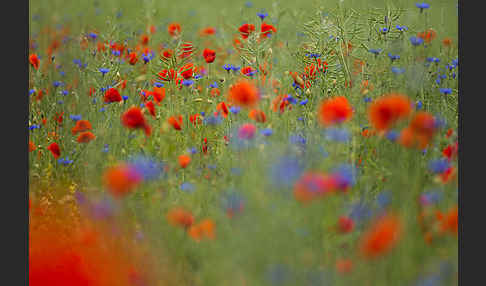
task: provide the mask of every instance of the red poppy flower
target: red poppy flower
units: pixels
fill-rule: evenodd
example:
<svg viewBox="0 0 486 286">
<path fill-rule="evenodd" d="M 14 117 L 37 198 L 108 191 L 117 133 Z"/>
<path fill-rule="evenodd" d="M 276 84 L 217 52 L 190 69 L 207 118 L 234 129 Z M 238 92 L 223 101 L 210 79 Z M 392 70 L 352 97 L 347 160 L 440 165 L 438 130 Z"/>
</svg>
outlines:
<svg viewBox="0 0 486 286">
<path fill-rule="evenodd" d="M 181 31 L 181 27 L 179 23 L 174 22 L 174 23 L 169 24 L 168 29 L 169 34 L 173 37 L 179 35 Z"/>
<path fill-rule="evenodd" d="M 175 130 L 180 130 L 182 129 L 182 125 L 183 121 L 182 115 L 179 115 L 177 119 L 173 116 L 169 117 L 168 122 Z"/>
<path fill-rule="evenodd" d="M 152 101 L 149 101 L 145 103 L 145 105 L 147 108 L 150 114 L 155 118 L 156 116 L 155 111 L 155 107 Z"/>
<path fill-rule="evenodd" d="M 89 131 L 85 131 L 85 132 L 80 133 L 77 139 L 77 142 L 80 143 L 88 143 L 97 137 L 93 134 L 93 133 Z"/>
<path fill-rule="evenodd" d="M 336 261 L 336 268 L 339 273 L 342 274 L 350 273 L 352 271 L 353 265 L 351 260 L 347 259 L 340 259 Z"/>
<path fill-rule="evenodd" d="M 215 237 L 214 230 L 215 226 L 214 222 L 210 219 L 205 219 L 198 224 L 196 225 L 192 225 L 188 230 L 188 235 L 192 238 L 197 242 L 201 241 L 202 238 L 206 237 L 210 239 L 214 239 Z"/>
<path fill-rule="evenodd" d="M 227 117 L 229 113 L 229 111 L 227 105 L 226 106 L 225 102 L 223 102 L 219 103 L 216 107 L 216 110 L 221 112 L 224 118 L 228 118 Z"/>
<path fill-rule="evenodd" d="M 303 203 L 307 203 L 317 198 L 325 196 L 330 194 L 335 191 L 337 186 L 336 182 L 333 177 L 323 173 L 311 173 L 306 173 L 301 176 L 294 186 L 294 195 L 297 200 Z"/>
<path fill-rule="evenodd" d="M 339 232 L 342 233 L 348 233 L 352 231 L 354 227 L 354 222 L 351 218 L 343 216 L 339 218 L 337 226 Z"/>
<path fill-rule="evenodd" d="M 33 142 L 31 141 L 29 141 L 29 152 L 35 151 L 37 148 Z"/>
<path fill-rule="evenodd" d="M 213 50 L 205 48 L 203 52 L 203 56 L 206 62 L 206 63 L 210 63 L 214 62 L 215 58 L 215 51 Z"/>
<path fill-rule="evenodd" d="M 162 56 L 167 59 L 171 58 L 172 57 L 174 53 L 172 49 L 168 49 L 164 51 L 163 50 Z"/>
<path fill-rule="evenodd" d="M 52 154 L 56 160 L 59 156 L 60 158 L 60 153 L 61 153 L 60 149 L 57 143 L 55 142 L 54 142 L 50 144 L 47 148 Z"/>
<path fill-rule="evenodd" d="M 273 25 L 267 24 L 264 21 L 261 26 L 261 37 L 267 37 L 271 36 L 272 32 L 274 33 L 278 31 L 276 29 Z"/>
<path fill-rule="evenodd" d="M 179 54 L 179 58 L 183 59 L 188 57 L 191 56 L 193 51 L 194 51 L 194 48 L 191 42 L 186 42 L 182 44 L 182 52 L 183 53 Z"/>
<path fill-rule="evenodd" d="M 167 70 L 165 69 L 158 73 L 158 77 L 160 80 L 167 81 L 172 81 L 176 79 L 177 79 L 177 74 L 173 69 Z"/>
<path fill-rule="evenodd" d="M 251 76 L 255 74 L 256 72 L 256 70 L 249 66 L 245 67 L 244 66 L 241 70 L 241 73 L 246 76 Z"/>
<path fill-rule="evenodd" d="M 154 87 L 152 93 L 153 97 L 156 102 L 156 103 L 160 105 L 160 101 L 161 103 L 165 97 L 165 88 L 161 87 Z"/>
<path fill-rule="evenodd" d="M 191 63 L 189 63 L 183 66 L 179 69 L 179 72 L 184 79 L 188 79 L 192 78 L 193 74 L 194 65 Z"/>
<path fill-rule="evenodd" d="M 240 29 L 238 29 L 243 39 L 247 39 L 251 32 L 255 31 L 255 26 L 252 24 L 243 24 L 243 25 L 238 28 Z"/>
<path fill-rule="evenodd" d="M 132 52 L 128 55 L 129 59 L 129 63 L 130 65 L 134 65 L 136 64 L 138 60 L 138 56 L 136 52 Z"/>
<path fill-rule="evenodd" d="M 430 43 L 436 36 L 436 32 L 432 29 L 430 29 L 424 32 L 421 32 L 417 34 L 417 37 L 422 38 L 425 42 L 426 43 Z"/>
<path fill-rule="evenodd" d="M 71 130 L 73 135 L 74 135 L 79 132 L 82 132 L 93 129 L 91 123 L 87 120 L 78 120 L 75 125 Z"/>
<path fill-rule="evenodd" d="M 369 106 L 368 113 L 368 117 L 371 124 L 375 129 L 380 131 L 387 130 L 393 126 L 399 119 L 403 119 L 407 117 L 410 113 L 412 109 L 410 99 L 404 95 L 398 94 L 390 94 L 377 99 Z"/>
<path fill-rule="evenodd" d="M 122 124 L 126 127 L 130 129 L 144 129 L 146 136 L 150 136 L 151 132 L 151 128 L 146 121 L 141 109 L 139 107 L 133 106 L 123 113 L 121 117 Z"/>
<path fill-rule="evenodd" d="M 109 88 L 105 93 L 104 97 L 104 101 L 105 103 L 120 102 L 122 101 L 122 97 L 116 88 Z"/>
<path fill-rule="evenodd" d="M 189 117 L 190 122 L 195 126 L 202 123 L 202 121 L 200 117 L 200 115 L 201 114 L 197 113 L 192 115 Z"/>
<path fill-rule="evenodd" d="M 229 92 L 228 100 L 234 103 L 243 107 L 252 107 L 258 103 L 259 99 L 259 94 L 258 90 L 255 85 L 251 82 L 247 80 L 240 80 L 230 87 Z"/>
<path fill-rule="evenodd" d="M 36 69 L 38 69 L 40 61 L 39 60 L 38 56 L 34 53 L 29 56 L 29 61 L 32 66 Z"/>
<path fill-rule="evenodd" d="M 408 127 L 403 130 L 402 131 L 399 138 L 399 143 L 406 147 L 413 147 L 415 146 L 421 149 L 423 149 L 427 147 L 434 136 L 437 129 L 436 124 L 435 118 L 430 114 L 426 112 L 417 112 L 412 119 Z"/>
<path fill-rule="evenodd" d="M 335 97 L 328 99 L 324 100 L 321 104 L 318 111 L 319 120 L 322 125 L 327 126 L 331 126 L 335 124 L 344 122 L 350 120 L 353 114 L 353 110 L 346 97 L 342 96 L 337 96 L 339 97 Z"/>
</svg>

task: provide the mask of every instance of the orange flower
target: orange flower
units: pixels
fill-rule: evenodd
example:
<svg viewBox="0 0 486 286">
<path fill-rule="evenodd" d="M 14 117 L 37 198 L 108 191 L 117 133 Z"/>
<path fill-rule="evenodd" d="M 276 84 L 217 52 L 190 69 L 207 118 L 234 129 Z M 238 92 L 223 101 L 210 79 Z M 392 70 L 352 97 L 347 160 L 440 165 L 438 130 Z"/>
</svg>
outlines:
<svg viewBox="0 0 486 286">
<path fill-rule="evenodd" d="M 417 37 L 422 38 L 426 43 L 430 43 L 436 36 L 436 32 L 432 29 L 430 29 L 424 32 L 421 32 L 417 34 Z"/>
<path fill-rule="evenodd" d="M 37 70 L 39 66 L 40 61 L 39 60 L 38 56 L 34 53 L 29 56 L 29 61 L 32 66 Z"/>
<path fill-rule="evenodd" d="M 165 88 L 161 87 L 154 87 L 153 90 L 152 94 L 154 99 L 156 102 L 156 103 L 160 105 L 160 102 L 162 102 L 166 95 L 166 93 Z"/>
<path fill-rule="evenodd" d="M 230 88 L 229 93 L 228 100 L 234 103 L 243 107 L 253 107 L 259 101 L 259 97 L 258 90 L 255 85 L 251 82 L 244 79 L 237 82 Z"/>
<path fill-rule="evenodd" d="M 450 47 L 452 44 L 452 39 L 447 37 L 445 38 L 444 38 L 442 42 L 445 47 Z"/>
<path fill-rule="evenodd" d="M 219 96 L 220 94 L 220 90 L 217 88 L 212 88 L 210 91 L 210 93 L 212 97 Z"/>
<path fill-rule="evenodd" d="M 249 117 L 257 122 L 263 123 L 266 122 L 266 116 L 264 112 L 258 109 L 252 109 L 249 113 Z"/>
<path fill-rule="evenodd" d="M 182 128 L 183 120 L 182 115 L 179 115 L 177 119 L 173 116 L 169 117 L 168 122 L 175 130 L 181 130 Z"/>
<path fill-rule="evenodd" d="M 325 126 L 331 126 L 338 123 L 342 123 L 351 119 L 353 112 L 352 108 L 348 101 L 346 97 L 341 96 L 336 97 L 324 100 L 321 104 L 318 111 L 318 118 L 321 124 Z"/>
<path fill-rule="evenodd" d="M 376 130 L 382 131 L 387 130 L 400 119 L 404 119 L 409 115 L 412 110 L 411 102 L 407 96 L 399 94 L 389 94 L 377 99 L 369 106 L 368 111 L 368 117 L 371 124 Z"/>
<path fill-rule="evenodd" d="M 35 151 L 37 148 L 33 142 L 31 141 L 29 141 L 29 152 Z"/>
<path fill-rule="evenodd" d="M 440 229 L 441 233 L 448 232 L 451 234 L 457 234 L 458 230 L 458 207 L 456 206 L 452 208 L 445 214 L 441 214 L 439 211 L 437 216 L 440 223 Z"/>
<path fill-rule="evenodd" d="M 199 242 L 202 238 L 206 237 L 210 239 L 214 239 L 215 238 L 214 229 L 215 228 L 214 223 L 211 219 L 205 219 L 198 224 L 194 225 L 189 228 L 188 233 L 195 241 Z"/>
<path fill-rule="evenodd" d="M 168 29 L 169 34 L 173 37 L 179 35 L 181 31 L 181 28 L 179 23 L 174 22 L 174 23 L 169 24 Z"/>
<path fill-rule="evenodd" d="M 190 227 L 194 222 L 194 218 L 192 214 L 188 211 L 181 207 L 177 207 L 170 210 L 167 215 L 167 219 L 169 223 L 170 224 L 174 226 L 180 226 L 186 228 Z"/>
<path fill-rule="evenodd" d="M 77 124 L 71 129 L 73 135 L 76 135 L 76 133 L 85 131 L 93 129 L 91 123 L 87 120 L 79 120 L 75 123 Z"/>
<path fill-rule="evenodd" d="M 362 238 L 361 243 L 360 249 L 362 254 L 367 258 L 371 259 L 376 258 L 388 252 L 396 245 L 400 238 L 402 230 L 402 223 L 396 216 L 392 215 L 386 215 L 375 222 Z"/>
<path fill-rule="evenodd" d="M 199 32 L 200 36 L 205 36 L 214 35 L 216 31 L 215 28 L 211 27 L 207 27 L 203 29 Z"/>
<path fill-rule="evenodd" d="M 183 154 L 178 157 L 179 164 L 181 168 L 186 168 L 188 166 L 191 161 L 191 157 L 187 155 Z"/>
<path fill-rule="evenodd" d="M 113 196 L 118 197 L 122 197 L 130 193 L 138 184 L 141 181 L 142 177 L 136 170 L 131 167 L 127 165 L 122 164 L 107 169 L 104 173 L 103 177 L 103 181 L 108 190 Z"/>
<path fill-rule="evenodd" d="M 435 119 L 432 115 L 426 112 L 417 112 L 410 123 L 408 127 L 402 130 L 399 140 L 400 144 L 406 147 L 412 147 L 417 146 L 421 149 L 426 148 L 429 144 L 436 132 Z"/>
<path fill-rule="evenodd" d="M 140 39 L 141 44 L 144 46 L 148 45 L 149 40 L 149 36 L 145 34 L 143 34 Z"/>
<path fill-rule="evenodd" d="M 88 143 L 97 137 L 92 133 L 93 132 L 88 131 L 80 133 L 77 139 L 77 142 L 80 143 Z"/>
</svg>

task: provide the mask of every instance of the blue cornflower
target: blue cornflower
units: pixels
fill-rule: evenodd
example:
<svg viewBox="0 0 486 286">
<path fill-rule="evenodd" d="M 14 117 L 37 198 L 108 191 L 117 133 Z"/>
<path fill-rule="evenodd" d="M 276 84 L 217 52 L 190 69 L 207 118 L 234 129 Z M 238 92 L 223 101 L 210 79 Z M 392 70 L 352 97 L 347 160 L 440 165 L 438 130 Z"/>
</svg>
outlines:
<svg viewBox="0 0 486 286">
<path fill-rule="evenodd" d="M 103 152 L 105 153 L 109 152 L 109 145 L 108 144 L 104 144 Z"/>
<path fill-rule="evenodd" d="M 113 49 L 112 54 L 116 56 L 120 56 L 120 51 L 118 50 L 114 50 Z"/>
<path fill-rule="evenodd" d="M 76 122 L 82 119 L 82 116 L 80 115 L 70 115 L 69 117 L 75 122 Z"/>
<path fill-rule="evenodd" d="M 379 29 L 381 33 L 385 34 L 386 33 L 389 31 L 388 28 L 384 27 L 385 28 L 381 28 Z"/>
<path fill-rule="evenodd" d="M 210 85 L 211 88 L 218 88 L 218 85 L 216 81 L 211 84 Z"/>
<path fill-rule="evenodd" d="M 195 189 L 194 185 L 188 182 L 185 182 L 181 184 L 180 187 L 181 190 L 187 193 L 192 193 L 196 190 Z"/>
<path fill-rule="evenodd" d="M 351 208 L 351 212 L 349 216 L 349 217 L 358 223 L 359 223 L 364 221 L 372 215 L 371 210 L 369 206 L 363 202 L 356 202 Z"/>
<path fill-rule="evenodd" d="M 67 156 L 65 159 L 63 158 L 58 159 L 58 163 L 62 164 L 63 165 L 68 165 L 73 163 L 73 160 L 69 160 L 69 159 Z"/>
<path fill-rule="evenodd" d="M 257 16 L 262 20 L 268 16 L 268 13 L 264 13 L 263 11 L 259 13 L 257 13 Z"/>
<path fill-rule="evenodd" d="M 142 57 L 145 64 L 147 64 L 152 58 L 149 53 L 149 55 L 144 55 L 146 54 L 142 53 Z"/>
<path fill-rule="evenodd" d="M 390 204 L 391 200 L 391 192 L 389 191 L 382 191 L 377 197 L 376 199 L 377 203 L 380 208 L 384 208 L 388 206 Z"/>
<path fill-rule="evenodd" d="M 231 69 L 232 71 L 233 65 L 231 64 L 225 64 L 224 66 L 223 64 L 223 69 L 225 69 L 228 73 Z"/>
<path fill-rule="evenodd" d="M 35 89 L 30 89 L 29 91 L 29 95 L 31 95 L 35 93 Z"/>
<path fill-rule="evenodd" d="M 136 171 L 142 175 L 145 181 L 150 180 L 155 180 L 159 178 L 163 173 L 164 167 L 164 163 L 146 156 L 140 155 L 130 160 L 130 164 Z"/>
<path fill-rule="evenodd" d="M 382 49 L 369 49 L 369 52 L 373 54 L 377 55 L 381 53 Z"/>
<path fill-rule="evenodd" d="M 262 130 L 259 132 L 263 135 L 268 137 L 269 136 L 273 134 L 273 130 L 271 128 L 267 128 Z"/>
<path fill-rule="evenodd" d="M 322 55 L 318 53 L 309 53 L 311 54 L 306 54 L 307 57 L 312 58 L 318 58 Z"/>
<path fill-rule="evenodd" d="M 400 58 L 400 56 L 398 55 L 394 55 L 390 53 L 388 53 L 388 57 L 390 58 L 392 62 L 395 60 L 401 59 Z"/>
<path fill-rule="evenodd" d="M 426 60 L 428 62 L 432 62 L 439 63 L 440 61 L 440 59 L 439 58 L 431 57 L 427 57 Z"/>
<path fill-rule="evenodd" d="M 287 95 L 286 99 L 285 100 L 289 102 L 291 104 L 295 104 L 297 103 L 297 99 L 296 99 L 290 95 Z"/>
<path fill-rule="evenodd" d="M 99 70 L 102 74 L 103 76 L 110 71 L 109 70 L 108 68 L 101 68 Z"/>
<path fill-rule="evenodd" d="M 247 1 L 245 4 L 246 7 L 249 8 L 253 7 L 253 3 L 251 1 Z"/>
<path fill-rule="evenodd" d="M 105 111 L 105 107 L 102 107 L 100 110 L 100 112 L 104 112 Z"/>
<path fill-rule="evenodd" d="M 201 114 L 200 115 L 204 117 L 205 116 L 205 112 L 203 111 L 199 113 Z"/>
<path fill-rule="evenodd" d="M 419 8 L 422 13 L 423 9 L 427 9 L 431 6 L 430 5 L 424 2 L 420 3 L 417 3 L 415 4 L 417 8 Z"/>
<path fill-rule="evenodd" d="M 349 131 L 347 129 L 343 128 L 328 128 L 325 133 L 326 137 L 327 140 L 339 142 L 346 142 L 350 140 L 351 135 Z"/>
<path fill-rule="evenodd" d="M 398 132 L 394 130 L 391 130 L 387 132 L 385 136 L 387 139 L 393 142 L 394 142 L 398 139 L 399 135 L 399 133 Z"/>
<path fill-rule="evenodd" d="M 394 74 L 401 74 L 405 72 L 405 68 L 392 67 L 391 70 Z"/>
<path fill-rule="evenodd" d="M 397 25 L 396 28 L 397 29 L 400 31 L 407 31 L 408 29 L 408 27 L 404 26 Z"/>
<path fill-rule="evenodd" d="M 53 84 L 54 87 L 56 88 L 62 85 L 63 85 L 63 83 L 58 81 L 54 81 Z"/>
<path fill-rule="evenodd" d="M 342 164 L 333 170 L 333 174 L 337 181 L 338 187 L 338 188 L 343 189 L 354 186 L 356 182 L 357 171 L 355 167 L 349 164 Z"/>
<path fill-rule="evenodd" d="M 122 98 L 124 101 L 128 100 L 128 96 L 124 95 L 123 94 Z"/>
<path fill-rule="evenodd" d="M 197 73 L 194 77 L 194 79 L 197 79 L 195 80 L 203 78 L 203 76 L 198 74 Z"/>
<path fill-rule="evenodd" d="M 58 103 L 59 104 L 63 104 L 65 102 L 63 100 L 59 100 Z"/>
<path fill-rule="evenodd" d="M 270 169 L 270 174 L 271 182 L 278 187 L 291 187 L 294 183 L 300 176 L 304 170 L 304 167 L 301 161 L 294 157 L 281 157 Z"/>
<path fill-rule="evenodd" d="M 417 101 L 416 106 L 416 110 L 418 110 L 422 109 L 423 105 L 424 104 L 420 101 Z"/>
<path fill-rule="evenodd" d="M 186 86 L 190 86 L 193 85 L 194 81 L 192 80 L 184 80 L 183 79 L 182 84 Z"/>
<path fill-rule="evenodd" d="M 306 99 L 308 98 L 304 99 L 298 103 L 301 105 L 306 105 L 308 103 L 308 99 Z"/>
<path fill-rule="evenodd" d="M 241 68 L 242 67 L 236 66 L 232 66 L 232 70 L 235 72 L 239 71 Z M 250 74 L 248 75 L 253 75 L 256 71 L 256 70 Z"/>
<path fill-rule="evenodd" d="M 443 173 L 449 169 L 450 165 L 449 161 L 447 159 L 443 158 L 439 159 L 438 159 L 430 161 L 428 165 L 429 170 L 435 173 Z"/>
<path fill-rule="evenodd" d="M 370 97 L 365 97 L 364 100 L 367 104 L 368 103 L 372 101 L 372 98 Z"/>
<path fill-rule="evenodd" d="M 63 71 L 61 71 L 59 72 L 61 76 L 65 76 L 65 72 Z"/>
<path fill-rule="evenodd" d="M 233 106 L 231 107 L 230 108 L 230 112 L 234 113 L 232 114 L 237 114 L 239 113 L 241 108 L 238 106 Z"/>
<path fill-rule="evenodd" d="M 221 116 L 217 116 L 211 115 L 212 116 L 205 117 L 204 120 L 204 124 L 207 125 L 217 125 L 221 123 L 222 121 L 222 120 Z"/>
<path fill-rule="evenodd" d="M 411 38 L 410 36 L 410 41 L 412 45 L 417 46 L 423 44 L 424 40 L 423 39 L 418 37 L 412 36 Z"/>
<path fill-rule="evenodd" d="M 298 134 L 288 137 L 291 144 L 293 144 L 297 145 L 301 147 L 305 146 L 307 142 L 306 138 Z"/>
<path fill-rule="evenodd" d="M 441 94 L 447 95 L 452 93 L 452 89 L 448 88 L 441 88 L 439 89 Z"/>
<path fill-rule="evenodd" d="M 29 130 L 32 130 L 40 128 L 40 125 L 30 125 L 29 128 Z"/>
<path fill-rule="evenodd" d="M 198 152 L 197 149 L 198 148 L 193 147 L 187 151 L 192 154 L 196 154 Z"/>
<path fill-rule="evenodd" d="M 94 40 L 95 39 L 96 39 L 98 35 L 95 33 L 92 32 L 88 34 L 89 37 Z"/>
<path fill-rule="evenodd" d="M 160 88 L 164 86 L 164 84 L 162 83 L 156 82 L 155 81 L 154 86 Z"/>
<path fill-rule="evenodd" d="M 63 89 L 62 94 L 65 96 L 69 94 L 69 91 L 65 90 L 64 91 Z"/>
</svg>

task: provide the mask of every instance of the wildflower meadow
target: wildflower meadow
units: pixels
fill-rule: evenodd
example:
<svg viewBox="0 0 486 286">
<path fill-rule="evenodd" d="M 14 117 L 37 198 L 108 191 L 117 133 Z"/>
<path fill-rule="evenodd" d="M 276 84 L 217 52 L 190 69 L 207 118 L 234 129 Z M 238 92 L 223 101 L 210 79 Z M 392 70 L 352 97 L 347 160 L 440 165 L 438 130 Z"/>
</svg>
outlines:
<svg viewBox="0 0 486 286">
<path fill-rule="evenodd" d="M 154 0 L 92 1 L 30 0 L 29 5 L 29 94 L 29 282 L 31 286 L 92 285 L 96 286 L 223 285 L 246 286 L 261 285 L 458 286 L 458 28 L 458 1 L 315 0 L 223 1 L 158 1 Z"/>
</svg>

